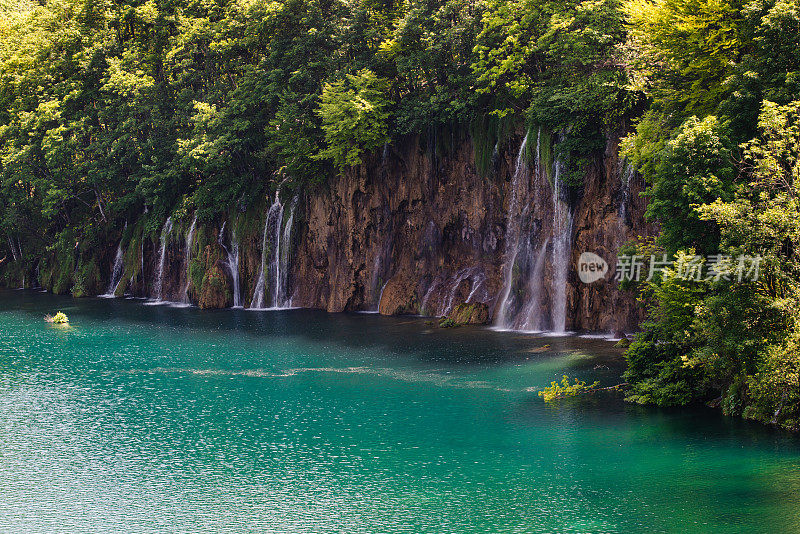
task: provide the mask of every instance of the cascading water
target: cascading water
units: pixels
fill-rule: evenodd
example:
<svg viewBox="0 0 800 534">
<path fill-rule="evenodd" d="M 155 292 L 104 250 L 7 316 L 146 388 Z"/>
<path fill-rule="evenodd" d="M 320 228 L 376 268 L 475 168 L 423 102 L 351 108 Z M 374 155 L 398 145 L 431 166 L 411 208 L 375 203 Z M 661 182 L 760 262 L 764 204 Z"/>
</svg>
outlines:
<svg viewBox="0 0 800 534">
<path fill-rule="evenodd" d="M 182 292 L 182 303 L 189 303 L 190 267 L 191 255 L 197 220 L 197 215 L 195 215 L 187 233 L 185 248 L 185 256 L 184 260 L 185 268 L 185 274 L 186 280 Z"/>
<path fill-rule="evenodd" d="M 233 304 L 233 308 L 241 307 L 240 295 L 239 260 L 239 245 L 236 234 L 235 223 L 231 226 L 231 246 L 229 250 L 224 244 L 223 240 L 225 227 L 224 221 L 219 233 L 218 242 L 226 253 L 226 265 L 231 275 L 232 282 Z"/>
<path fill-rule="evenodd" d="M 272 249 L 277 239 L 272 239 L 279 234 L 283 210 L 283 206 L 280 201 L 279 196 L 279 192 L 276 191 L 275 200 L 268 210 L 262 240 L 262 255 L 260 272 L 257 281 L 250 307 L 257 309 L 261 309 L 265 308 L 266 290 L 267 263 L 269 259 L 275 255 Z"/>
<path fill-rule="evenodd" d="M 101 297 L 114 297 L 117 289 L 121 281 L 123 272 L 123 265 L 124 253 L 120 242 L 117 248 L 110 281 L 106 292 Z"/>
<path fill-rule="evenodd" d="M 624 160 L 622 169 L 620 175 L 621 176 L 622 196 L 619 207 L 618 213 L 620 222 L 625 223 L 627 216 L 627 205 L 630 195 L 630 185 L 635 173 L 635 167 L 626 160 Z"/>
<path fill-rule="evenodd" d="M 422 300 L 421 309 L 424 314 L 440 317 L 449 315 L 460 302 L 472 303 L 480 288 L 484 288 L 483 297 L 488 298 L 485 289 L 486 275 L 480 267 L 475 266 L 463 268 L 456 272 L 454 276 L 446 276 L 438 277 L 429 287 Z M 464 300 L 456 300 L 464 281 L 470 281 L 469 293 Z M 438 297 L 436 310 L 431 307 L 430 300 L 436 293 Z"/>
<path fill-rule="evenodd" d="M 548 173 L 541 159 L 541 127 L 537 133 L 533 181 L 525 180 L 530 174 L 524 162 L 524 156 L 528 141 L 527 135 L 520 147 L 511 184 L 505 244 L 504 286 L 498 299 L 495 316 L 495 324 L 498 328 L 528 331 L 540 331 L 549 329 L 555 332 L 564 332 L 566 324 L 566 310 L 567 282 L 571 252 L 572 212 L 569 204 L 561 198 L 563 191 L 563 165 L 559 160 L 553 164 L 552 203 L 553 218 L 549 235 L 540 231 L 544 221 L 534 221 L 532 209 L 546 209 L 546 205 L 538 202 L 541 192 L 539 184 L 544 184 Z M 546 272 L 551 273 L 550 286 L 545 288 Z M 532 198 L 526 202 L 526 195 Z"/>
<path fill-rule="evenodd" d="M 566 299 L 567 283 L 571 252 L 572 213 L 569 204 L 561 199 L 563 164 L 557 160 L 554 164 L 553 195 L 553 237 L 552 260 L 553 270 L 551 294 L 552 294 L 551 317 L 553 331 L 557 333 L 564 333 L 566 326 L 566 313 L 567 303 Z"/>
<path fill-rule="evenodd" d="M 280 251 L 279 262 L 279 273 L 276 279 L 278 282 L 275 289 L 276 298 L 276 307 L 291 307 L 291 298 L 288 294 L 288 277 L 290 268 L 291 242 L 294 216 L 298 199 L 295 196 L 290 204 L 289 215 L 284 224 L 282 239 L 282 243 L 279 243 L 278 250 Z"/>
<path fill-rule="evenodd" d="M 520 146 L 515 166 L 515 171 L 512 177 L 507 219 L 507 228 L 505 240 L 505 254 L 506 262 L 504 266 L 504 287 L 499 300 L 496 316 L 496 324 L 502 328 L 510 328 L 512 319 L 509 313 L 512 301 L 511 296 L 514 266 L 520 249 L 521 217 L 519 206 L 520 189 L 523 184 L 523 177 L 527 177 L 527 169 L 524 163 L 524 155 L 528 140 L 527 133 Z"/>
<path fill-rule="evenodd" d="M 519 326 L 520 330 L 531 331 L 541 331 L 546 328 L 544 312 L 542 305 L 542 300 L 544 289 L 544 272 L 547 255 L 547 248 L 550 240 L 548 237 L 543 243 L 537 252 L 533 267 L 528 280 L 528 298 L 523 308 L 523 312 L 521 317 L 522 321 Z"/>
<path fill-rule="evenodd" d="M 262 257 L 260 273 L 256 285 L 250 307 L 254 309 L 277 308 L 291 307 L 291 299 L 288 293 L 288 276 L 290 268 L 291 251 L 290 247 L 294 215 L 297 203 L 297 196 L 291 201 L 286 221 L 283 225 L 284 207 L 279 198 L 279 192 L 276 192 L 275 199 L 267 214 L 262 242 Z"/>
<path fill-rule="evenodd" d="M 162 230 L 160 238 L 159 261 L 156 284 L 156 292 L 155 301 L 162 301 L 164 271 L 166 258 L 166 249 L 167 241 L 172 230 L 173 226 L 171 217 L 168 217 Z"/>
</svg>

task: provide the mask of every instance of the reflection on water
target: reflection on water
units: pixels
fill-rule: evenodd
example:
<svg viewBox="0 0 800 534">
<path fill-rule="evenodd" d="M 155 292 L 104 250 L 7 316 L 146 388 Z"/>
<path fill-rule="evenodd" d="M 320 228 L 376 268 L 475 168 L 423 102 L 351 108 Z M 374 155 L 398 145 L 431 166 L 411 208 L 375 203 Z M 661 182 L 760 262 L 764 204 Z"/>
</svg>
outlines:
<svg viewBox="0 0 800 534">
<path fill-rule="evenodd" d="M 1 292 L 0 297 L 0 531 L 37 532 L 460 532 L 800 532 L 800 445 L 795 437 L 705 411 L 656 410 L 623 404 L 613 393 L 546 406 L 536 395 L 536 389 L 566 374 L 607 384 L 618 383 L 622 364 L 612 343 L 593 339 L 536 337 L 474 328 L 436 330 L 423 319 L 323 313 L 305 310 L 262 312 L 145 306 L 133 301 L 77 300 L 29 292 Z M 59 329 L 42 321 L 42 315 L 60 310 L 69 314 L 73 326 Z"/>
</svg>

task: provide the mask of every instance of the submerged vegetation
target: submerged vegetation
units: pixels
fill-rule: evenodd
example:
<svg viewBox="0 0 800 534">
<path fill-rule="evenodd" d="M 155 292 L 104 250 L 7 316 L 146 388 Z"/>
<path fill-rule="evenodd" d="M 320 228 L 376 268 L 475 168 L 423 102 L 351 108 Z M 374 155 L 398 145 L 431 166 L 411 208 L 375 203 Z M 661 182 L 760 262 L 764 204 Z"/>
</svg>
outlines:
<svg viewBox="0 0 800 534">
<path fill-rule="evenodd" d="M 204 224 L 263 205 L 282 183 L 286 195 L 312 190 L 405 136 L 418 136 L 434 152 L 454 137 L 471 135 L 476 171 L 490 178 L 496 148 L 521 131 L 543 131 L 542 159 L 564 163 L 564 181 L 577 191 L 594 160 L 622 133 L 621 154 L 647 181 L 648 218 L 659 226 L 659 238 L 629 244 L 640 255 L 762 256 L 760 277 L 749 281 L 722 276 L 688 282 L 675 275 L 677 267 L 633 286 L 648 316 L 627 352 L 628 400 L 663 405 L 716 404 L 725 412 L 800 429 L 800 312 L 800 205 L 800 2 L 796 0 L 437 0 L 433 1 L 235 0 L 170 2 L 133 0 L 104 3 L 69 0 L 11 0 L 0 3 L 0 235 L 0 280 L 11 287 L 39 284 L 57 293 L 94 294 L 102 291 L 99 267 L 118 243 L 123 247 L 125 276 L 114 290 L 119 294 L 141 274 L 145 245 L 154 246 L 168 216 L 188 228 L 191 214 Z M 212 239 L 199 232 L 186 286 L 194 301 L 211 306 L 231 304 L 230 291 Z"/>
</svg>

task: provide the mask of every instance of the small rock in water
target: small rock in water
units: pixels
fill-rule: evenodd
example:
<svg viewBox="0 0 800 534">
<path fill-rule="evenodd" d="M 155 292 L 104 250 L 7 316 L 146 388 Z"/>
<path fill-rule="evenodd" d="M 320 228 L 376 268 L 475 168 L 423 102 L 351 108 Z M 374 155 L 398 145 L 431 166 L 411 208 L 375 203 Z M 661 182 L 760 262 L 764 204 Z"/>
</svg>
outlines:
<svg viewBox="0 0 800 534">
<path fill-rule="evenodd" d="M 455 307 L 446 320 L 451 322 L 450 326 L 455 326 L 469 324 L 477 325 L 489 323 L 489 313 L 488 306 L 484 303 L 477 302 L 473 303 L 461 303 Z"/>
</svg>

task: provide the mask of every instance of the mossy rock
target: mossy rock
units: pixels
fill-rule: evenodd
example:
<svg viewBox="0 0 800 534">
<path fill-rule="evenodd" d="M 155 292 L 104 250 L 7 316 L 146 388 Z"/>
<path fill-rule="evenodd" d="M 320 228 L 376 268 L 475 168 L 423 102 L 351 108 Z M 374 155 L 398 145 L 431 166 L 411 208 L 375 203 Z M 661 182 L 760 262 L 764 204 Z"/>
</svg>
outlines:
<svg viewBox="0 0 800 534">
<path fill-rule="evenodd" d="M 487 304 L 480 302 L 473 303 L 462 303 L 456 306 L 449 315 L 448 319 L 452 321 L 455 325 L 468 325 L 466 324 L 478 325 L 487 324 L 489 321 L 489 310 Z"/>
<path fill-rule="evenodd" d="M 200 307 L 206 309 L 226 308 L 233 304 L 233 294 L 227 270 L 222 263 L 222 248 L 215 242 L 203 246 L 202 253 L 191 259 L 189 267 L 189 285 L 188 290 L 190 299 Z"/>
<path fill-rule="evenodd" d="M 74 274 L 73 280 L 72 295 L 79 298 L 100 293 L 101 283 L 101 277 L 98 266 L 98 262 L 96 258 L 91 258 L 86 261 L 80 263 Z"/>
<path fill-rule="evenodd" d="M 228 278 L 222 266 L 216 263 L 203 277 L 198 304 L 203 309 L 214 309 L 230 307 L 233 303 L 232 292 Z"/>
</svg>

